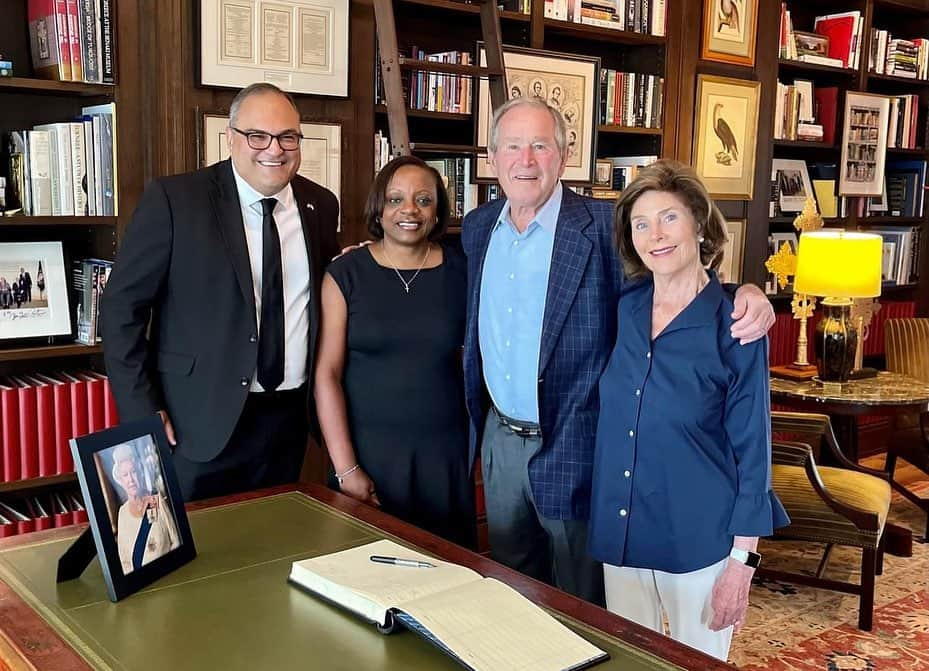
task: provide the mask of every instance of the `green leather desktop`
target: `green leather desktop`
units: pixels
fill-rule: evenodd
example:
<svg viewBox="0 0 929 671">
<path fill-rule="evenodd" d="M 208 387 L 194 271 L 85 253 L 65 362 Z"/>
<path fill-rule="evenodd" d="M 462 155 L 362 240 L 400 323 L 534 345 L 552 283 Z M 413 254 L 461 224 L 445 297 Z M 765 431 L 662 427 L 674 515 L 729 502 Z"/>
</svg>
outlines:
<svg viewBox="0 0 929 671">
<path fill-rule="evenodd" d="M 77 668 L 180 671 L 184 669 L 317 669 L 354 671 L 460 669 L 459 665 L 409 631 L 384 637 L 373 626 L 291 587 L 286 580 L 293 561 L 388 537 L 503 579 L 549 610 L 571 628 L 610 653 L 611 659 L 595 667 L 599 670 L 646 671 L 727 668 L 668 640 L 655 637 L 627 622 L 385 516 L 360 507 L 331 492 L 308 485 L 304 490 L 267 494 L 192 510 L 189 517 L 199 556 L 193 562 L 120 603 L 109 603 L 99 565 L 95 560 L 80 579 L 55 585 L 56 562 L 79 530 L 46 532 L 0 542 L 0 655 L 13 670 L 24 660 L 38 669 Z M 551 608 L 560 600 L 575 617 L 568 617 Z M 604 629 L 637 643 L 628 643 L 600 629 Z M 377 526 L 362 521 L 357 515 L 370 518 Z"/>
</svg>

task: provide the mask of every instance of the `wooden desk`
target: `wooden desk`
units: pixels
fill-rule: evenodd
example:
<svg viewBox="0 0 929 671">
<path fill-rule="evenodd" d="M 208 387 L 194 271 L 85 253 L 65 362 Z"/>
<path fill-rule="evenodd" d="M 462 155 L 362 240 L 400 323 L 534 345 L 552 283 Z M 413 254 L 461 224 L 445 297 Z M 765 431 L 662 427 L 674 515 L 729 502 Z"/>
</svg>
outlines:
<svg viewBox="0 0 929 671">
<path fill-rule="evenodd" d="M 852 461 L 858 461 L 858 438 L 856 417 L 862 415 L 883 415 L 892 416 L 902 413 L 914 413 L 929 410 L 929 384 L 897 373 L 882 371 L 877 377 L 850 381 L 841 385 L 841 390 L 837 392 L 825 391 L 822 384 L 814 381 L 796 381 L 774 378 L 770 380 L 771 397 L 773 402 L 783 404 L 800 411 L 825 413 L 830 416 L 844 454 Z"/>
<path fill-rule="evenodd" d="M 291 562 L 388 537 L 506 582 L 610 654 L 612 659 L 595 667 L 599 671 L 722 671 L 731 667 L 595 607 L 320 486 L 310 485 L 299 488 L 283 487 L 189 506 L 191 525 L 199 555 L 193 562 L 120 603 L 109 603 L 98 564 L 95 560 L 80 579 L 55 586 L 54 577 L 57 559 L 80 529 L 64 528 L 0 540 L 0 660 L 0 668 L 69 671 L 93 669 L 171 670 L 198 669 L 323 669 L 327 671 L 458 670 L 458 664 L 408 631 L 385 637 L 369 625 L 286 584 Z"/>
</svg>

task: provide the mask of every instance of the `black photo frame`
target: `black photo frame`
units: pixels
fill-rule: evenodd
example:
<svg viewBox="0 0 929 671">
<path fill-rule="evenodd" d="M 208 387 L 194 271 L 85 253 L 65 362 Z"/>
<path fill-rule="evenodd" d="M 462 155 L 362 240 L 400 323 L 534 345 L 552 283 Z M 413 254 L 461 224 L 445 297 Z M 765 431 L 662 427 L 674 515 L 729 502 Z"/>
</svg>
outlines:
<svg viewBox="0 0 929 671">
<path fill-rule="evenodd" d="M 110 600 L 115 602 L 145 587 L 195 558 L 196 551 L 162 421 L 157 414 L 149 418 L 122 424 L 113 428 L 71 440 L 70 444 L 90 526 L 59 562 L 58 582 L 79 577 L 94 556 L 98 555 Z"/>
</svg>

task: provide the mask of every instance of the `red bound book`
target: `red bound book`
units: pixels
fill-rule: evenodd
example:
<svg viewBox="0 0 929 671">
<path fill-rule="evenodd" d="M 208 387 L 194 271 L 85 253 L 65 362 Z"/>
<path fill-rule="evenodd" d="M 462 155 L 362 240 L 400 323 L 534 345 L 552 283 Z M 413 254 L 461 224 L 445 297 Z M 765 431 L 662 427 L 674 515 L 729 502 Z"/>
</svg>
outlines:
<svg viewBox="0 0 929 671">
<path fill-rule="evenodd" d="M 22 378 L 13 376 L 9 378 L 17 388 L 19 399 L 20 449 L 20 479 L 30 479 L 38 477 L 38 467 L 39 457 L 37 411 L 36 389 Z"/>
<path fill-rule="evenodd" d="M 16 524 L 4 516 L 0 514 L 0 538 L 12 536 L 17 534 L 17 528 Z"/>
<path fill-rule="evenodd" d="M 86 510 L 80 500 L 76 495 L 70 495 L 69 499 L 72 511 L 72 517 L 75 523 L 83 523 L 88 521 L 88 515 Z"/>
<path fill-rule="evenodd" d="M 71 77 L 72 81 L 84 81 L 82 55 L 80 35 L 81 35 L 81 27 L 77 0 L 65 0 L 67 16 L 67 23 L 71 64 Z"/>
<path fill-rule="evenodd" d="M 53 386 L 37 376 L 27 376 L 22 377 L 35 391 L 36 398 L 37 416 L 38 477 L 45 477 L 57 474 L 55 416 L 55 406 Z"/>
<path fill-rule="evenodd" d="M 0 380 L 0 433 L 0 441 L 2 445 L 3 481 L 8 482 L 20 479 L 20 461 L 19 400 L 18 390 L 7 380 Z"/>
<path fill-rule="evenodd" d="M 102 376 L 104 381 L 104 400 L 105 422 L 105 428 L 111 428 L 119 425 L 119 417 L 116 403 L 109 380 L 107 376 Z"/>
<path fill-rule="evenodd" d="M 28 502 L 31 513 L 35 521 L 35 527 L 37 531 L 52 528 L 53 524 L 52 516 L 50 516 L 38 497 L 31 497 Z"/>
<path fill-rule="evenodd" d="M 67 10 L 65 0 L 28 0 L 27 10 L 33 70 L 38 78 L 69 81 L 71 78 L 71 66 L 70 43 L 67 31 Z"/>
<path fill-rule="evenodd" d="M 103 376 L 90 371 L 82 371 L 75 375 L 86 382 L 88 410 L 88 429 L 89 433 L 94 433 L 102 430 L 106 428 L 105 417 L 105 405 L 104 382 Z"/>
<path fill-rule="evenodd" d="M 17 534 L 29 533 L 36 530 L 35 520 L 30 518 L 22 512 L 19 508 L 14 508 L 11 504 L 0 502 L 0 513 L 12 521 L 15 525 Z"/>
<path fill-rule="evenodd" d="M 50 500 L 51 504 L 53 526 L 57 528 L 67 526 L 73 524 L 73 519 L 71 511 L 65 504 L 61 496 L 57 493 L 52 495 Z"/>
<path fill-rule="evenodd" d="M 823 128 L 823 142 L 829 145 L 835 145 L 835 136 L 838 100 L 838 87 L 814 87 L 814 94 L 815 99 L 818 109 L 818 115 L 819 121 Z"/>
<path fill-rule="evenodd" d="M 76 438 L 88 434 L 88 402 L 86 384 L 84 380 L 66 372 L 61 372 L 57 375 L 69 385 L 70 395 L 71 419 L 71 438 Z"/>
<path fill-rule="evenodd" d="M 814 32 L 829 37 L 827 55 L 831 58 L 841 59 L 845 68 L 854 67 L 850 60 L 858 19 L 857 12 L 848 12 L 841 14 L 824 16 L 815 18 Z"/>
<path fill-rule="evenodd" d="M 74 466 L 69 441 L 72 434 L 71 401 L 70 385 L 58 377 L 51 375 L 35 374 L 34 377 L 48 384 L 52 392 L 53 404 L 54 439 L 55 459 L 55 473 L 60 474 L 74 472 Z"/>
</svg>

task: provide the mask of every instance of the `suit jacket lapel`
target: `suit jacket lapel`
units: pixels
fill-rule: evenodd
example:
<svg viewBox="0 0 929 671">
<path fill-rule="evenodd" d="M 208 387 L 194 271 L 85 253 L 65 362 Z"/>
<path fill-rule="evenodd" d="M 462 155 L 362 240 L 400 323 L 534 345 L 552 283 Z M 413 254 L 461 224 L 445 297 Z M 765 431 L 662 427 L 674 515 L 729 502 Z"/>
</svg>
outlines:
<svg viewBox="0 0 929 671">
<path fill-rule="evenodd" d="M 215 211 L 216 222 L 222 234 L 243 297 L 247 312 L 253 324 L 257 324 L 254 294 L 247 244 L 242 216 L 241 206 L 230 160 L 228 159 L 216 165 L 214 187 L 210 195 Z"/>
<path fill-rule="evenodd" d="M 546 367 L 562 329 L 582 279 L 593 245 L 583 232 L 592 219 L 582 200 L 566 187 L 564 187 L 561 208 L 556 229 L 549 278 L 542 332 L 539 368 L 540 377 Z"/>
</svg>

